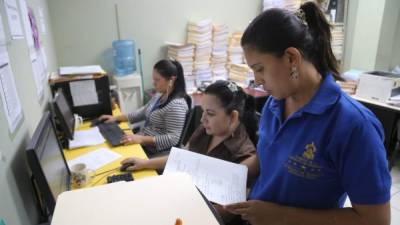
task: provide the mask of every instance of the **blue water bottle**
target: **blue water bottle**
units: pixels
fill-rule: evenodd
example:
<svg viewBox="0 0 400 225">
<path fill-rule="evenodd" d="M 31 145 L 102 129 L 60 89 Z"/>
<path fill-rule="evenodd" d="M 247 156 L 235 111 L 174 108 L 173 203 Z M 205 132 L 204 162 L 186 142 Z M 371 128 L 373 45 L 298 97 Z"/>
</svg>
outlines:
<svg viewBox="0 0 400 225">
<path fill-rule="evenodd" d="M 117 40 L 112 42 L 114 53 L 114 66 L 115 74 L 118 76 L 122 76 L 130 74 L 136 71 L 136 65 L 135 52 L 136 52 L 135 48 L 135 44 L 133 40 Z"/>
</svg>

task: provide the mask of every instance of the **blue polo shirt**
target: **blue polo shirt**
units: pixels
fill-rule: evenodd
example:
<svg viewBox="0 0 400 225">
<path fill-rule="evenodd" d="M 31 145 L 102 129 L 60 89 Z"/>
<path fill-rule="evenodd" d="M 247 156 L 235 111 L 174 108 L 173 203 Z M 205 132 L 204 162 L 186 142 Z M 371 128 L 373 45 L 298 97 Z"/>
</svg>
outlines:
<svg viewBox="0 0 400 225">
<path fill-rule="evenodd" d="M 326 209 L 342 207 L 347 193 L 352 203 L 359 204 L 377 204 L 384 203 L 390 200 L 390 193 L 391 179 L 388 167 L 385 148 L 383 143 L 384 135 L 382 126 L 373 113 L 341 91 L 331 75 L 327 75 L 322 82 L 321 86 L 310 102 L 293 114 L 285 122 L 282 118 L 284 107 L 284 100 L 277 100 L 270 96 L 263 109 L 259 130 L 259 141 L 257 147 L 257 154 L 260 164 L 260 174 L 248 198 L 272 202 L 288 206 L 319 209 Z"/>
</svg>

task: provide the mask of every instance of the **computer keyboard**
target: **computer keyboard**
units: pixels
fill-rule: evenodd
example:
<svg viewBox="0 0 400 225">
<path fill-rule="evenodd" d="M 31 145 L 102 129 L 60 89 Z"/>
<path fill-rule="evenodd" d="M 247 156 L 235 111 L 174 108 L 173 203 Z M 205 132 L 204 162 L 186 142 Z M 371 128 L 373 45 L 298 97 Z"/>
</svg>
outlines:
<svg viewBox="0 0 400 225">
<path fill-rule="evenodd" d="M 101 123 L 97 125 L 102 135 L 113 147 L 121 145 L 121 140 L 125 133 L 123 131 L 118 125 L 118 123 L 112 122 L 108 123 Z"/>
<path fill-rule="evenodd" d="M 134 180 L 132 174 L 130 173 L 122 173 L 124 174 L 120 174 L 109 176 L 107 178 L 107 183 L 112 183 L 122 181 L 132 181 Z"/>
</svg>

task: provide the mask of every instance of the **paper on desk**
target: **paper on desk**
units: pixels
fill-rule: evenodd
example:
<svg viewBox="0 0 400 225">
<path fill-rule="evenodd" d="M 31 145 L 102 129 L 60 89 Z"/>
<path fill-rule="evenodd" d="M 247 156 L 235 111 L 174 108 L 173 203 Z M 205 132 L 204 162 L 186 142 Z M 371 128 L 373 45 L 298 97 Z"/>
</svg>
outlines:
<svg viewBox="0 0 400 225">
<path fill-rule="evenodd" d="M 246 201 L 247 166 L 233 163 L 185 150 L 176 148 L 172 148 L 168 158 L 167 164 L 164 170 L 164 174 L 168 174 L 178 172 L 183 172 L 189 174 L 196 185 L 209 201 L 223 205 Z"/>
<path fill-rule="evenodd" d="M 101 148 L 99 149 L 91 152 L 72 160 L 69 160 L 68 163 L 69 168 L 70 168 L 74 165 L 80 163 L 85 163 L 88 168 L 92 170 L 96 170 L 120 158 L 121 156 L 120 154 L 113 152 L 106 148 Z"/>
<path fill-rule="evenodd" d="M 394 101 L 400 101 L 400 95 L 397 95 L 390 97 L 389 100 Z"/>
<path fill-rule="evenodd" d="M 386 101 L 386 103 L 391 105 L 399 107 L 400 105 L 400 95 L 396 95 L 391 97 L 390 97 L 388 101 Z"/>
<path fill-rule="evenodd" d="M 87 66 L 80 66 L 64 67 L 60 67 L 59 70 L 59 75 L 70 75 L 89 74 L 103 74 L 104 72 L 104 70 L 98 65 L 91 65 Z"/>
<path fill-rule="evenodd" d="M 105 141 L 104 137 L 101 134 L 97 126 L 87 130 L 77 131 L 74 132 L 74 139 L 69 141 L 69 147 L 70 149 L 88 146 L 91 146 L 104 143 Z"/>
<path fill-rule="evenodd" d="M 83 81 L 79 81 L 69 82 L 70 89 L 72 97 L 73 102 L 73 106 L 80 106 L 98 104 L 99 102 L 95 84 L 95 80 L 81 80 Z"/>
</svg>

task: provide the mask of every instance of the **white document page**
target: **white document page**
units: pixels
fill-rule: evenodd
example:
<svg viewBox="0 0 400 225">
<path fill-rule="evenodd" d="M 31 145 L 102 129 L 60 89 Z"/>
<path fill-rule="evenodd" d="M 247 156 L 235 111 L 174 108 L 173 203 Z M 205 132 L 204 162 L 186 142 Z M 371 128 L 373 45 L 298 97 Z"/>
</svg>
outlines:
<svg viewBox="0 0 400 225">
<path fill-rule="evenodd" d="M 79 81 L 69 82 L 70 89 L 73 101 L 73 106 L 81 106 L 88 105 L 97 104 L 99 103 L 97 94 L 96 90 L 95 81 L 93 80 L 81 80 L 83 81 Z"/>
<path fill-rule="evenodd" d="M 20 5 L 21 17 L 26 36 L 26 39 L 29 51 L 32 67 L 34 79 L 36 85 L 38 98 L 40 99 L 43 97 L 44 93 L 44 83 L 40 68 L 38 64 L 39 62 L 37 58 L 36 51 L 34 45 L 32 30 L 30 22 L 28 15 L 28 7 L 26 1 L 27 0 L 19 0 Z"/>
<path fill-rule="evenodd" d="M 16 0 L 4 0 L 5 7 L 7 15 L 8 21 L 8 22 L 10 29 L 11 35 L 13 39 L 21 39 L 24 37 L 23 30 L 21 24 L 21 20 L 19 14 Z"/>
<path fill-rule="evenodd" d="M 36 58 L 32 60 L 31 64 L 32 64 L 34 80 L 36 85 L 37 91 L 37 95 L 41 100 L 41 97 L 44 93 L 44 83 L 42 79 L 40 66 L 38 65 L 39 63 L 38 58 Z"/>
<path fill-rule="evenodd" d="M 26 36 L 26 39 L 30 52 L 34 51 L 34 43 L 33 39 L 32 30 L 30 22 L 28 15 L 28 9 L 27 5 L 26 0 L 19 0 L 20 6 L 21 15 L 24 28 Z"/>
<path fill-rule="evenodd" d="M 0 45 L 0 66 L 3 65 L 8 64 L 9 62 L 8 52 L 5 43 L 4 45 Z M 1 23 L 1 19 L 0 22 Z M 1 27 L 1 24 L 0 25 Z"/>
<path fill-rule="evenodd" d="M 37 59 L 36 57 L 37 61 L 38 70 L 40 73 L 39 72 L 40 76 L 40 77 L 43 83 L 45 83 L 46 82 L 48 77 L 47 76 L 47 72 L 45 68 L 42 55 L 40 51 L 37 51 Z"/>
<path fill-rule="evenodd" d="M 22 109 L 18 95 L 16 87 L 15 82 L 11 68 L 9 64 L 5 64 L 0 67 L 0 89 L 3 106 L 4 111 L 7 118 L 9 129 L 12 134 L 22 118 Z"/>
<path fill-rule="evenodd" d="M 3 65 L 8 63 L 9 61 L 7 47 L 6 49 L 7 41 L 5 35 L 5 33 L 1 17 L 0 18 L 0 65 Z"/>
<path fill-rule="evenodd" d="M 80 163 L 84 163 L 88 168 L 92 170 L 96 170 L 122 157 L 120 154 L 113 152 L 106 148 L 101 148 L 99 149 L 91 152 L 74 159 L 67 162 L 70 169 L 74 165 Z"/>
<path fill-rule="evenodd" d="M 97 126 L 88 130 L 76 131 L 74 133 L 74 139 L 69 141 L 69 148 L 72 149 L 81 147 L 90 146 L 101 144 L 105 142 L 104 138 L 101 134 Z"/>
<path fill-rule="evenodd" d="M 47 34 L 45 20 L 44 13 L 44 9 L 42 7 L 38 7 L 39 21 L 40 27 L 43 34 L 45 35 Z"/>
<path fill-rule="evenodd" d="M 64 67 L 60 67 L 59 70 L 59 75 L 69 75 L 88 74 L 100 74 L 104 73 L 104 70 L 98 65 L 92 65 L 88 66 L 82 66 Z"/>
<path fill-rule="evenodd" d="M 4 29 L 3 24 L 1 17 L 0 18 L 0 45 L 5 48 L 5 46 L 7 43 L 7 42 Z"/>
<path fill-rule="evenodd" d="M 42 57 L 42 61 L 44 68 L 44 69 L 47 75 L 48 66 L 48 62 L 46 52 L 44 46 L 41 46 L 40 52 Z"/>
<path fill-rule="evenodd" d="M 389 100 L 394 101 L 400 101 L 400 95 L 397 95 L 390 97 Z"/>
<path fill-rule="evenodd" d="M 164 174 L 168 174 L 178 172 L 183 172 L 189 174 L 196 185 L 209 201 L 223 205 L 246 201 L 246 197 L 247 167 L 243 165 L 233 163 L 185 150 L 173 147 L 171 150 L 166 166 L 164 170 Z"/>
</svg>

